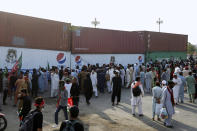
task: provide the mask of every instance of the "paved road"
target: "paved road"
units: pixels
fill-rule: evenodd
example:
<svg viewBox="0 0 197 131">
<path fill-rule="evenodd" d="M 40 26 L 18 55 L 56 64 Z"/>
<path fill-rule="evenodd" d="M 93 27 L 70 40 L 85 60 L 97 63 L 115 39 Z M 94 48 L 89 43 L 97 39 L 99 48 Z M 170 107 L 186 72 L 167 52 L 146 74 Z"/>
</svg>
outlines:
<svg viewBox="0 0 197 131">
<path fill-rule="evenodd" d="M 169 129 L 163 126 L 163 122 L 153 121 L 151 120 L 152 112 L 152 99 L 150 95 L 146 94 L 143 100 L 143 107 L 144 117 L 141 118 L 137 116 L 135 117 L 131 116 L 130 95 L 130 89 L 122 89 L 122 97 L 120 105 L 113 107 L 111 105 L 111 94 L 106 93 L 104 94 L 99 94 L 98 98 L 93 97 L 91 100 L 91 106 L 86 105 L 85 101 L 84 96 L 81 96 L 80 101 L 80 120 L 84 123 L 86 131 L 133 131 L 137 130 L 141 131 L 150 130 L 150 131 L 155 130 L 163 131 L 167 130 L 184 131 L 193 131 L 197 130 L 197 104 L 192 104 L 188 102 L 187 94 L 185 94 L 185 103 L 179 105 L 175 107 L 176 113 L 173 118 L 174 129 Z M 51 127 L 54 122 L 55 103 L 55 99 L 46 98 L 46 105 L 44 111 L 43 110 L 44 116 L 44 131 L 58 131 L 58 128 L 54 129 Z M 11 106 L 11 102 L 8 98 L 8 105 L 3 107 L 3 113 L 5 113 L 8 121 L 8 127 L 5 131 L 17 131 L 19 123 L 16 113 L 17 108 Z M 64 119 L 62 110 L 59 114 L 59 118 L 60 122 Z"/>
</svg>

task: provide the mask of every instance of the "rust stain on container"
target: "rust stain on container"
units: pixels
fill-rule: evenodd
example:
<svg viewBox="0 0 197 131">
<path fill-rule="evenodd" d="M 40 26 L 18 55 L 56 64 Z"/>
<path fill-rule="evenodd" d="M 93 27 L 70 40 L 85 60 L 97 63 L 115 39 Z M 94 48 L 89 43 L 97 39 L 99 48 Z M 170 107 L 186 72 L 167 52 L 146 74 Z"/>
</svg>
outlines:
<svg viewBox="0 0 197 131">
<path fill-rule="evenodd" d="M 70 51 L 71 39 L 71 31 L 70 33 L 71 24 L 49 20 L 31 17 L 27 16 L 12 14 L 13 13 L 0 12 L 0 46 L 9 46 L 27 48 L 41 49 L 58 50 Z"/>
<path fill-rule="evenodd" d="M 95 53 L 95 54 L 99 53 L 108 54 L 114 53 L 115 54 L 141 54 L 145 53 L 145 43 L 143 38 L 145 33 L 141 32 L 135 32 L 119 31 L 113 30 L 99 29 L 83 27 L 74 27 L 74 29 L 72 33 L 72 53 Z"/>
</svg>

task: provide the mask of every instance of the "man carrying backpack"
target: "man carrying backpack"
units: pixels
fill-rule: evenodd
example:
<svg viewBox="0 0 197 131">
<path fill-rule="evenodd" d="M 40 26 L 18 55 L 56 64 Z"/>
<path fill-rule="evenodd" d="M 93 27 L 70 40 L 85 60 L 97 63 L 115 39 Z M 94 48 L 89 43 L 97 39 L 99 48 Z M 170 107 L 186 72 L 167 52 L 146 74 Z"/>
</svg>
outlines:
<svg viewBox="0 0 197 131">
<path fill-rule="evenodd" d="M 37 112 L 38 113 L 34 116 L 33 123 L 33 131 L 42 131 L 43 117 L 42 110 L 44 107 L 44 103 L 45 105 L 44 99 L 42 97 L 38 97 L 35 99 L 35 104 L 33 105 L 37 107 L 36 108 L 33 112 Z"/>
<path fill-rule="evenodd" d="M 44 103 L 45 105 L 44 99 L 41 97 L 37 97 L 36 99 L 35 97 L 35 102 L 34 107 L 35 105 L 36 109 L 30 113 L 30 114 L 25 117 L 20 126 L 19 131 L 42 131 L 43 119 L 42 109 L 44 108 Z"/>
<path fill-rule="evenodd" d="M 144 95 L 144 91 L 141 83 L 140 82 L 140 77 L 137 77 L 135 82 L 133 84 L 132 82 L 131 89 L 131 99 L 132 113 L 134 117 L 135 115 L 135 110 L 136 106 L 138 106 L 138 110 L 139 116 L 143 116 L 142 109 L 142 98 Z"/>
<path fill-rule="evenodd" d="M 79 110 L 77 106 L 73 106 L 69 109 L 70 115 L 70 120 L 63 121 L 60 127 L 60 131 L 84 131 L 84 128 L 82 124 L 77 120 L 79 112 Z"/>
</svg>

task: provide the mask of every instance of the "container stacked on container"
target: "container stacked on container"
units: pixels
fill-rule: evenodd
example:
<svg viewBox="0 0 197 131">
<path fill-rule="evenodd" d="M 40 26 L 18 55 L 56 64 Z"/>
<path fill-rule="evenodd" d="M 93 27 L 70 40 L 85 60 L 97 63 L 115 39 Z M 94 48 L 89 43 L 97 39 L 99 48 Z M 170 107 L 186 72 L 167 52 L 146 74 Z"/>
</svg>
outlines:
<svg viewBox="0 0 197 131">
<path fill-rule="evenodd" d="M 142 63 L 146 60 L 156 60 L 164 58 L 186 58 L 186 48 L 188 36 L 184 35 L 144 31 L 135 31 L 131 32 L 125 31 L 112 30 L 82 27 L 71 26 L 71 24 L 26 16 L 3 12 L 0 12 L 0 68 L 8 67 L 10 70 L 18 59 L 22 54 L 22 69 L 29 69 L 50 66 L 73 66 L 86 64 L 107 64 L 111 63 L 120 64 L 126 66 L 127 64 Z"/>
<path fill-rule="evenodd" d="M 147 46 L 148 44 L 146 51 L 148 59 L 156 60 L 160 60 L 164 58 L 167 59 L 173 58 L 174 59 L 185 59 L 187 55 L 187 45 L 188 37 L 187 35 L 173 34 L 168 33 L 152 32 L 145 32 L 146 36 Z"/>
</svg>

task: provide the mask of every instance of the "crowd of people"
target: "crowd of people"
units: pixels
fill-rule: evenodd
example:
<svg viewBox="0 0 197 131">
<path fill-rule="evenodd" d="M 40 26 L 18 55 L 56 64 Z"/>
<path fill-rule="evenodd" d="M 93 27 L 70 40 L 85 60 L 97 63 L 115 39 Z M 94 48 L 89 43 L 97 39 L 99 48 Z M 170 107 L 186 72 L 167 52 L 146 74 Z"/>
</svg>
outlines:
<svg viewBox="0 0 197 131">
<path fill-rule="evenodd" d="M 62 67 L 58 70 L 57 66 L 47 70 L 41 67 L 39 70 L 33 69 L 33 73 L 28 70 L 24 72 L 10 72 L 0 69 L 0 92 L 3 104 L 6 105 L 6 99 L 8 95 L 12 99 L 13 97 L 13 106 L 18 106 L 19 117 L 22 122 L 31 110 L 31 98 L 37 98 L 34 105 L 40 109 L 35 110 L 41 112 L 41 108 L 44 104 L 43 98 L 38 97 L 38 93 L 44 93 L 45 91 L 50 89 L 50 98 L 57 98 L 57 102 L 54 120 L 55 122 L 54 128 L 58 127 L 58 112 L 62 109 L 64 112 L 65 120 L 69 119 L 67 110 L 69 101 L 72 101 L 74 108 L 74 116 L 69 117 L 75 119 L 78 115 L 78 110 L 80 94 L 84 94 L 88 106 L 90 104 L 90 100 L 93 96 L 98 97 L 100 93 L 108 92 L 111 96 L 112 106 L 115 106 L 115 99 L 117 96 L 116 105 L 118 105 L 121 100 L 121 88 L 127 88 L 131 90 L 131 99 L 132 115 L 136 117 L 135 108 L 138 107 L 139 117 L 143 116 L 142 105 L 142 97 L 147 93 L 153 95 L 152 104 L 153 120 L 155 120 L 155 115 L 157 115 L 157 120 L 160 120 L 160 116 L 156 111 L 157 105 L 160 104 L 161 108 L 166 108 L 168 115 L 163 124 L 168 127 L 172 127 L 171 119 L 174 112 L 174 106 L 184 103 L 184 93 L 186 89 L 189 96 L 189 102 L 194 103 L 197 92 L 196 88 L 197 86 L 196 82 L 197 78 L 197 63 L 193 60 L 188 60 L 172 61 L 162 60 L 153 62 L 151 61 L 145 65 L 146 64 L 130 64 L 126 67 L 120 64 L 118 65 L 113 64 L 98 66 L 100 64 L 83 66 L 81 69 L 78 65 L 75 69 L 66 68 Z M 83 125 L 79 124 L 76 128 L 83 129 Z M 37 117 L 43 117 L 41 114 Z M 41 130 L 41 125 L 38 126 Z M 37 99 L 41 101 L 39 103 Z M 63 126 L 67 124 L 64 123 Z"/>
</svg>

